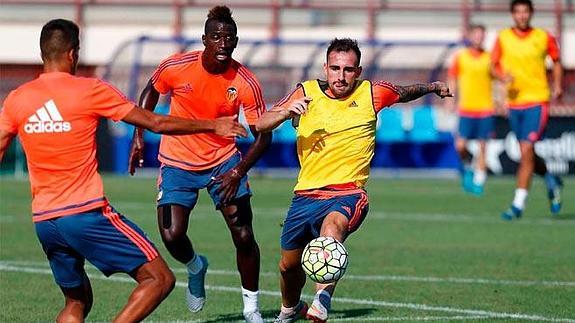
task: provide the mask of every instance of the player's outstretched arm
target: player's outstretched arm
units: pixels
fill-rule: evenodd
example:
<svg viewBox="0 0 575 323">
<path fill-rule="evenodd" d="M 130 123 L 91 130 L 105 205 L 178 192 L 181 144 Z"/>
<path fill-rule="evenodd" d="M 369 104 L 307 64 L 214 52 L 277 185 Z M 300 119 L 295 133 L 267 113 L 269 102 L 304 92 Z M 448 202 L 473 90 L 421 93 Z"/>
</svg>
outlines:
<svg viewBox="0 0 575 323">
<path fill-rule="evenodd" d="M 3 157 L 5 153 L 16 134 L 4 130 L 0 130 L 0 163 L 3 159 Z"/>
<path fill-rule="evenodd" d="M 271 131 L 276 128 L 282 123 L 286 120 L 293 118 L 306 112 L 308 104 L 313 99 L 310 97 L 303 97 L 293 101 L 287 105 L 275 106 L 271 109 L 263 114 L 257 121 L 255 126 L 255 130 L 259 132 L 267 132 Z"/>
<path fill-rule="evenodd" d="M 404 86 L 395 85 L 399 95 L 399 102 L 408 102 L 419 98 L 424 95 L 431 93 L 435 93 L 437 95 L 442 98 L 454 96 L 450 92 L 449 88 L 446 83 L 438 81 L 434 82 L 425 84 L 416 84 Z"/>
<path fill-rule="evenodd" d="M 247 131 L 242 125 L 237 122 L 237 115 L 222 117 L 212 120 L 193 120 L 157 114 L 142 108 L 135 107 L 121 120 L 138 127 L 146 129 L 159 134 L 180 135 L 192 134 L 202 132 L 214 133 L 217 135 L 230 138 L 238 136 L 247 137 Z"/>
<path fill-rule="evenodd" d="M 134 131 L 133 137 L 130 150 L 128 170 L 131 175 L 134 175 L 136 167 L 143 167 L 144 158 L 143 160 L 144 152 L 144 144 L 143 137 L 144 129 L 137 127 Z M 139 105 L 145 109 L 153 112 L 158 102 L 159 98 L 159 93 L 153 86 L 151 80 L 150 80 L 142 92 L 140 96 Z"/>
</svg>

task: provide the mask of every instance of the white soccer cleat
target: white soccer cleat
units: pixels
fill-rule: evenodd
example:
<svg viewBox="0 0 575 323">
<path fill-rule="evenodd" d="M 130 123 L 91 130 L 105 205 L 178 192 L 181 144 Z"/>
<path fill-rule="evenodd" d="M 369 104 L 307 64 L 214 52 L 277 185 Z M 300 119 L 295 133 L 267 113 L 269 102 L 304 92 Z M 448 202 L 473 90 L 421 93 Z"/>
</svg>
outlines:
<svg viewBox="0 0 575 323">
<path fill-rule="evenodd" d="M 309 308 L 306 314 L 306 319 L 311 321 L 315 323 L 323 323 L 327 322 L 328 314 L 328 310 L 323 306 L 321 304 L 318 306 L 314 302 Z"/>
<path fill-rule="evenodd" d="M 186 288 L 186 302 L 188 309 L 192 312 L 196 312 L 201 311 L 204 305 L 206 300 L 205 291 L 205 276 L 207 271 L 208 265 L 207 258 L 199 255 L 203 265 L 202 269 L 196 274 L 188 273 L 188 288 Z"/>
<path fill-rule="evenodd" d="M 262 317 L 260 312 L 257 310 L 253 312 L 245 312 L 243 313 L 246 323 L 263 323 L 264 321 Z"/>
</svg>

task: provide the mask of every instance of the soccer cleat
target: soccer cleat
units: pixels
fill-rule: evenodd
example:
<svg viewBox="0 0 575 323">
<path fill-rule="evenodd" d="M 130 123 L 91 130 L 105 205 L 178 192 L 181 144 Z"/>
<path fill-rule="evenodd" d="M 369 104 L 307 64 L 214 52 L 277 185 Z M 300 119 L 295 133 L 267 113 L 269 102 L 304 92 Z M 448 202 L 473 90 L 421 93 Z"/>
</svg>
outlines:
<svg viewBox="0 0 575 323">
<path fill-rule="evenodd" d="M 274 321 L 274 323 L 289 323 L 294 322 L 300 319 L 305 318 L 306 314 L 308 311 L 308 304 L 305 302 L 300 300 L 300 301 L 292 313 L 287 314 L 283 312 L 280 311 L 280 312 Z"/>
<path fill-rule="evenodd" d="M 324 307 L 323 306 L 319 307 L 314 304 L 312 304 L 312 305 L 308 310 L 306 314 L 306 319 L 311 321 L 315 323 L 323 323 L 327 322 L 328 314 L 328 310 Z"/>
<path fill-rule="evenodd" d="M 471 193 L 473 189 L 473 171 L 466 169 L 463 174 L 462 177 L 462 182 L 461 182 L 463 190 L 466 192 Z"/>
<path fill-rule="evenodd" d="M 188 273 L 188 287 L 186 290 L 186 300 L 188 308 L 191 312 L 196 312 L 201 311 L 205 303 L 206 298 L 205 293 L 205 277 L 207 270 L 208 266 L 208 262 L 206 257 L 198 255 L 203 264 L 202 269 L 196 274 Z"/>
<path fill-rule="evenodd" d="M 518 219 L 522 217 L 522 210 L 512 205 L 512 206 L 501 214 L 501 217 L 503 220 L 510 221 L 516 218 Z"/>
<path fill-rule="evenodd" d="M 474 194 L 472 195 L 480 196 L 482 195 L 484 190 L 482 185 L 480 185 L 472 184 L 471 188 L 470 193 Z"/>
<path fill-rule="evenodd" d="M 548 189 L 548 195 L 550 206 L 550 210 L 553 215 L 554 215 L 558 214 L 561 209 L 562 204 L 561 197 L 561 191 L 563 186 L 563 182 L 562 181 L 559 177 L 555 176 L 554 176 L 556 183 L 552 188 Z"/>
<path fill-rule="evenodd" d="M 246 323 L 263 323 L 264 321 L 262 317 L 260 312 L 257 310 L 253 312 L 245 312 L 243 313 L 245 320 Z"/>
</svg>

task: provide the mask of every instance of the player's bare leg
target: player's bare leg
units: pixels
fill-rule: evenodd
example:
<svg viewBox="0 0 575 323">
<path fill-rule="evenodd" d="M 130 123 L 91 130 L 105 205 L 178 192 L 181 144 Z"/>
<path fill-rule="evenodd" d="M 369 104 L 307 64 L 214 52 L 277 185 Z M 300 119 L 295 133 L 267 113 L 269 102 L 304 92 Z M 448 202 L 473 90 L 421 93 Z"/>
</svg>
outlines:
<svg viewBox="0 0 575 323">
<path fill-rule="evenodd" d="M 315 322 L 326 322 L 331 305 L 331 298 L 334 294 L 337 282 L 334 282 L 329 284 L 324 284 L 316 283 L 316 293 L 312 304 L 307 313 L 307 318 Z M 338 212 L 330 212 L 323 221 L 320 233 L 321 236 L 333 237 L 338 241 L 343 243 L 348 233 L 349 220 L 346 216 Z"/>
<path fill-rule="evenodd" d="M 531 182 L 532 176 L 534 171 L 535 159 L 534 146 L 532 142 L 522 141 L 520 144 L 521 157 L 519 166 L 517 172 L 517 180 L 515 194 L 511 207 L 506 211 L 502 213 L 501 217 L 505 220 L 511 220 L 514 218 L 519 218 L 522 216 L 522 212 L 525 206 L 525 202 Z"/>
<path fill-rule="evenodd" d="M 456 150 L 460 158 L 461 165 L 460 169 L 461 178 L 462 182 L 461 183 L 464 191 L 469 192 L 473 192 L 473 172 L 471 168 L 472 156 L 467 149 L 467 141 L 465 138 L 457 137 L 455 144 Z"/>
<path fill-rule="evenodd" d="M 84 272 L 84 280 L 83 285 L 75 288 L 61 288 L 62 291 L 65 297 L 65 306 L 55 320 L 60 323 L 84 322 L 84 318 L 89 314 L 93 303 L 93 297 L 91 285 L 89 279 Z"/>
<path fill-rule="evenodd" d="M 280 285 L 282 297 L 282 304 L 280 313 L 274 322 L 278 323 L 291 322 L 306 315 L 308 305 L 300 300 L 302 288 L 305 285 L 306 277 L 300 263 L 303 249 L 286 250 L 282 249 L 281 252 L 281 258 L 279 263 L 280 277 Z"/>
<path fill-rule="evenodd" d="M 222 208 L 221 210 L 231 235 L 236 251 L 236 255 L 237 267 L 241 277 L 242 295 L 244 306 L 243 313 L 247 322 L 263 322 L 259 309 L 258 302 L 259 284 L 260 256 L 259 247 L 257 243 L 253 232 L 252 221 L 253 217 L 249 197 L 243 197 L 236 200 L 231 204 Z"/>
<path fill-rule="evenodd" d="M 486 148 L 487 144 L 485 140 L 479 140 L 479 147 L 478 154 L 476 159 L 477 163 L 476 164 L 476 168 L 474 173 L 473 180 L 474 193 L 479 194 L 483 193 L 483 187 L 485 183 L 487 176 L 486 153 Z"/>
<path fill-rule="evenodd" d="M 141 266 L 134 272 L 129 274 L 139 283 L 130 296 L 128 302 L 122 310 L 114 320 L 114 322 L 137 322 L 142 320 L 150 314 L 168 295 L 173 290 L 175 283 L 175 277 L 161 256 Z"/>
<path fill-rule="evenodd" d="M 186 235 L 191 209 L 179 205 L 171 204 L 159 206 L 157 209 L 158 227 L 163 243 L 172 256 L 181 263 L 186 264 L 194 257 L 195 253 L 191 241 Z"/>
<path fill-rule="evenodd" d="M 158 207 L 157 211 L 158 217 L 158 226 L 164 244 L 172 256 L 181 263 L 185 264 L 188 272 L 188 287 L 186 290 L 186 305 L 191 312 L 198 312 L 203 308 L 206 299 L 204 283 L 208 265 L 206 258 L 195 253 L 192 243 L 186 234 L 191 210 L 183 206 L 175 204 L 166 204 Z"/>
</svg>

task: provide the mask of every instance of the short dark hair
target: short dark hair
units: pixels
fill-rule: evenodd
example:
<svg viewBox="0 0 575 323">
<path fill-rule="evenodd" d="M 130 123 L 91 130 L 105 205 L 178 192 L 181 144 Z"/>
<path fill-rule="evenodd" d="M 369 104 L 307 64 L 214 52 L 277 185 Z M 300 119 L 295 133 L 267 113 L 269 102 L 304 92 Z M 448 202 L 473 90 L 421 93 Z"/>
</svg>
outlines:
<svg viewBox="0 0 575 323">
<path fill-rule="evenodd" d="M 42 29 L 40 39 L 40 46 L 42 58 L 45 61 L 54 60 L 64 53 L 65 53 L 72 49 L 79 49 L 79 27 L 74 22 L 63 19 L 54 19 L 45 24 Z"/>
<path fill-rule="evenodd" d="M 515 6 L 520 5 L 524 5 L 528 6 L 531 12 L 535 11 L 534 10 L 533 4 L 531 0 L 512 0 L 510 4 L 510 12 L 513 12 Z"/>
<path fill-rule="evenodd" d="M 358 45 L 357 41 L 349 38 L 344 38 L 340 39 L 336 38 L 331 41 L 331 42 L 327 50 L 326 57 L 326 61 L 332 51 L 341 52 L 345 52 L 352 51 L 356 54 L 357 58 L 357 65 L 359 66 L 361 58 L 361 52 Z"/>
<path fill-rule="evenodd" d="M 476 29 L 479 29 L 483 31 L 484 33 L 486 30 L 486 29 L 485 25 L 481 24 L 477 24 L 473 23 L 469 25 L 468 28 L 469 31 Z"/>
<path fill-rule="evenodd" d="M 208 27 L 211 23 L 218 22 L 232 25 L 237 33 L 237 26 L 235 20 L 233 19 L 231 10 L 226 6 L 222 5 L 220 6 L 216 6 L 211 9 L 210 10 L 207 16 L 207 19 L 204 26 L 204 33 L 207 34 L 208 32 Z"/>
</svg>

